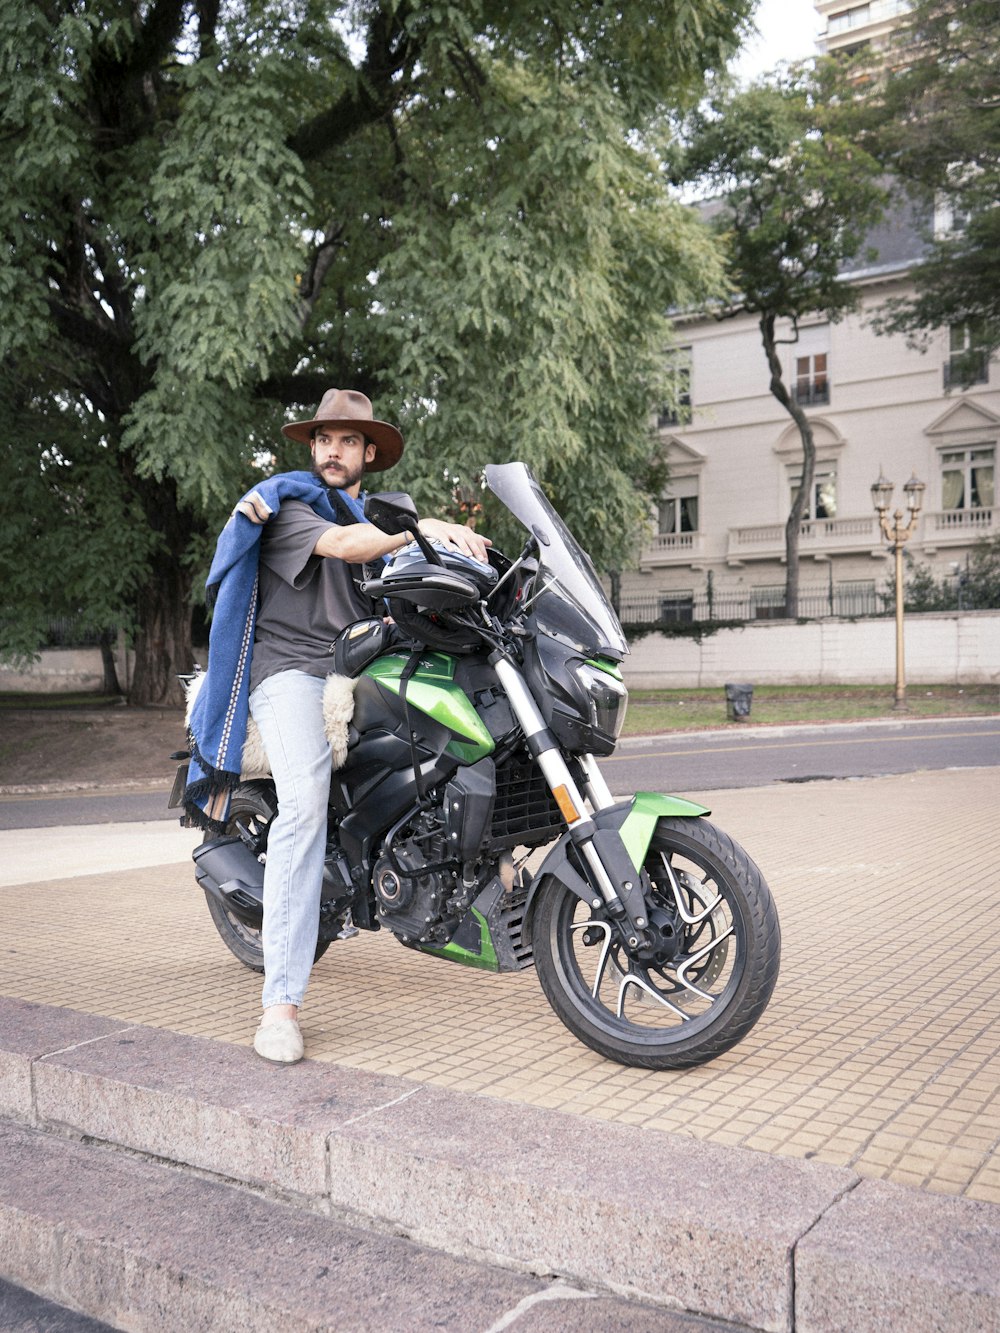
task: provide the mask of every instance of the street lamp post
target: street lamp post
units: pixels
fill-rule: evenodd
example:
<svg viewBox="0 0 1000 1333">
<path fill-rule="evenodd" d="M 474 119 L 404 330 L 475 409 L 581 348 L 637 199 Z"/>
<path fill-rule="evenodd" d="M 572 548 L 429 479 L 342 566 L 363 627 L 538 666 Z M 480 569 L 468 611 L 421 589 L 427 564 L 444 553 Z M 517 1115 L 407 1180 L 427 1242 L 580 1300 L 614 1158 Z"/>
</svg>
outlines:
<svg viewBox="0 0 1000 1333">
<path fill-rule="evenodd" d="M 903 616 L 904 610 L 903 571 L 903 547 L 914 530 L 921 505 L 925 486 L 914 474 L 903 488 L 908 510 L 908 522 L 903 526 L 903 511 L 897 508 L 890 521 L 889 511 L 895 484 L 886 479 L 880 467 L 880 477 L 871 487 L 873 503 L 878 516 L 882 533 L 895 550 L 896 653 L 896 670 L 894 711 L 907 711 L 905 674 Z"/>
</svg>

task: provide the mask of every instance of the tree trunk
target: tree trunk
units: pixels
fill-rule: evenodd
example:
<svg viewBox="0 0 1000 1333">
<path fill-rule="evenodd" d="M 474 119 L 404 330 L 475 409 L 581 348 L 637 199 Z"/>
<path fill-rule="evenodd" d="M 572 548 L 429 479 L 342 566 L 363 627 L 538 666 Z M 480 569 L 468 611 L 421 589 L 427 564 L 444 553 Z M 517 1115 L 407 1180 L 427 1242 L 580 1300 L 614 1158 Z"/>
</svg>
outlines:
<svg viewBox="0 0 1000 1333">
<path fill-rule="evenodd" d="M 140 623 L 135 646 L 135 666 L 128 698 L 132 705 L 184 706 L 184 694 L 177 675 L 194 670 L 191 625 L 191 578 L 178 561 L 164 560 L 153 568 L 140 599 Z"/>
<path fill-rule="evenodd" d="M 123 463 L 156 541 L 147 576 L 137 596 L 137 631 L 134 652 L 134 669 L 128 692 L 128 703 L 146 706 L 183 706 L 185 698 L 177 673 L 190 673 L 194 666 L 191 619 L 192 578 L 187 559 L 195 529 L 191 512 L 179 505 L 175 483 L 170 479 L 157 480 L 136 476 L 131 455 L 122 454 Z"/>
<path fill-rule="evenodd" d="M 113 646 L 113 640 L 117 638 L 117 632 L 106 629 L 101 632 L 99 644 L 101 653 L 103 676 L 102 693 L 107 696 L 116 696 L 122 693 L 114 659 Z"/>
<path fill-rule="evenodd" d="M 789 392 L 783 381 L 781 363 L 776 350 L 775 327 L 776 316 L 771 312 L 760 316 L 761 336 L 771 375 L 770 392 L 794 420 L 798 428 L 802 446 L 802 476 L 798 492 L 792 504 L 785 528 L 786 576 L 785 589 L 785 617 L 797 619 L 799 586 L 799 537 L 808 499 L 812 492 L 815 472 L 815 448 L 811 425 L 805 413 Z"/>
</svg>

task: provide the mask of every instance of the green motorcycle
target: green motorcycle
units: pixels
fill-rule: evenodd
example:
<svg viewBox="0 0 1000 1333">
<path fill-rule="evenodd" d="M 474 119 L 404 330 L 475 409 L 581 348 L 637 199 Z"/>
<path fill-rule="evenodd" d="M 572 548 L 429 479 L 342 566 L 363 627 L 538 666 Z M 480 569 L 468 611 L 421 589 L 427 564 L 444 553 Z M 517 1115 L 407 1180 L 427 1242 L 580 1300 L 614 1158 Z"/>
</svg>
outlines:
<svg viewBox="0 0 1000 1333">
<path fill-rule="evenodd" d="M 437 548 L 420 536 L 363 587 L 387 606 L 393 625 L 376 618 L 343 631 L 334 654 L 337 677 L 353 681 L 354 704 L 344 761 L 333 773 L 317 958 L 335 941 L 365 930 L 389 929 L 403 945 L 433 957 L 498 972 L 533 966 L 555 1014 L 578 1039 L 608 1059 L 632 1066 L 669 1070 L 700 1064 L 731 1048 L 754 1026 L 768 1004 L 779 970 L 780 934 L 776 910 L 760 871 L 739 845 L 706 820 L 707 809 L 680 798 L 646 792 L 616 802 L 596 762 L 615 751 L 628 697 L 620 669 L 628 645 L 592 565 L 523 463 L 487 467 L 486 483 L 526 529 L 527 541 L 515 561 L 493 550 L 487 566 Z M 278 807 L 271 782 L 243 782 L 234 795 L 226 837 L 209 839 L 195 850 L 196 874 L 223 940 L 245 965 L 261 970 L 260 931 L 268 827 Z M 416 532 L 416 512 L 407 495 L 370 495 L 365 516 L 387 532 Z"/>
</svg>

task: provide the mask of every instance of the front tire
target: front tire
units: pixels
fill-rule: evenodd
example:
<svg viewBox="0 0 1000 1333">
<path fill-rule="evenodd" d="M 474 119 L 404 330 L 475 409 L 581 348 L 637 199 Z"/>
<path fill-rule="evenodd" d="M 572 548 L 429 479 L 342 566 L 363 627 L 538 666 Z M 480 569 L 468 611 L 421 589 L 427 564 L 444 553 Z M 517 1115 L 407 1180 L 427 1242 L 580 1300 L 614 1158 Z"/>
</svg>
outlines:
<svg viewBox="0 0 1000 1333">
<path fill-rule="evenodd" d="M 268 830 L 277 808 L 273 785 L 269 782 L 256 781 L 240 784 L 232 794 L 225 835 L 238 835 L 249 841 L 257 855 L 266 855 Z M 212 894 L 205 890 L 205 896 L 209 912 L 220 936 L 228 949 L 244 966 L 258 973 L 265 972 L 260 929 L 251 926 L 237 918 Z M 331 940 L 318 940 L 314 961 L 318 961 L 329 947 Z M 207 834 L 204 841 L 213 840 L 218 834 Z"/>
<path fill-rule="evenodd" d="M 594 911 L 554 877 L 541 886 L 531 934 L 537 972 L 545 995 L 558 1017 L 579 1040 L 606 1058 L 625 1065 L 660 1070 L 684 1068 L 707 1062 L 735 1045 L 749 1032 L 766 1008 L 777 978 L 780 960 L 780 931 L 775 905 L 758 867 L 735 841 L 703 819 L 665 818 L 659 820 L 643 866 L 651 882 L 646 901 L 652 940 L 641 954 L 630 953 L 602 909 Z"/>
</svg>

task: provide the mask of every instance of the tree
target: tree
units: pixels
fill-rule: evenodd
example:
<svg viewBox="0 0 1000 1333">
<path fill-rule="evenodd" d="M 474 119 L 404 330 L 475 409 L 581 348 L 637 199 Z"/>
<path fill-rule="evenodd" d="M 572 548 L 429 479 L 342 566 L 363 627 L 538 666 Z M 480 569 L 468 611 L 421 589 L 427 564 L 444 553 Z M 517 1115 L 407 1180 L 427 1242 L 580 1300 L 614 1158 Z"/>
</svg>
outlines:
<svg viewBox="0 0 1000 1333">
<path fill-rule="evenodd" d="M 988 609 L 1000 607 L 1000 533 L 990 537 L 984 537 L 977 540 L 967 561 L 966 569 L 960 580 L 963 606 L 968 609 Z"/>
<path fill-rule="evenodd" d="M 802 443 L 802 475 L 785 527 L 786 568 L 785 615 L 797 616 L 799 576 L 798 557 L 799 534 L 815 474 L 815 448 L 810 417 L 784 379 L 779 346 L 797 340 L 800 320 L 816 313 L 835 322 L 857 306 L 858 294 L 842 276 L 843 265 L 861 249 L 867 229 L 880 215 L 885 199 L 876 161 L 835 129 L 828 107 L 833 70 L 822 61 L 814 69 L 798 67 L 743 89 L 724 84 L 689 118 L 686 128 L 686 148 L 675 170 L 675 180 L 697 183 L 703 193 L 714 197 L 711 224 L 722 238 L 728 262 L 729 297 L 715 312 L 720 320 L 746 312 L 756 316 L 769 374 L 769 390 L 795 422 Z M 781 337 L 782 322 L 790 326 L 789 336 Z"/>
<path fill-rule="evenodd" d="M 0 333 L 0 485 L 26 496 L 17 531 L 0 550 L 8 603 L 0 651 L 32 650 L 41 600 L 58 572 L 79 611 L 136 627 L 135 702 L 177 701 L 176 672 L 189 669 L 191 584 L 205 572 L 208 543 L 237 496 L 265 470 L 304 463 L 278 435 L 288 415 L 307 415 L 330 384 L 358 386 L 405 426 L 409 450 L 392 484 L 410 487 L 420 504 L 442 504 L 457 474 L 472 479 L 487 461 L 528 460 L 605 567 L 620 563 L 641 532 L 652 447 L 646 423 L 658 395 L 667 308 L 704 296 L 719 276 L 714 250 L 664 191 L 659 150 L 665 115 L 696 96 L 706 70 L 724 64 L 752 0 L 644 0 L 611 10 L 600 4 L 414 0 L 237 0 L 223 7 L 214 0 L 0 0 L 0 155 L 6 188 L 0 211 L 0 291 L 7 315 Z"/>
<path fill-rule="evenodd" d="M 956 575 L 937 577 L 931 567 L 914 559 L 909 551 L 903 551 L 908 570 L 904 589 L 906 610 L 915 611 L 985 610 L 1000 607 L 1000 535 L 978 538 L 967 558 L 964 570 Z M 886 610 L 895 605 L 895 577 L 893 572 L 882 595 Z"/>
<path fill-rule="evenodd" d="M 909 333 L 915 340 L 944 326 L 965 326 L 970 336 L 966 372 L 975 372 L 977 362 L 1000 346 L 1000 170 L 1000 12 L 994 0 L 917 0 L 886 51 L 873 52 L 851 71 L 861 95 L 846 107 L 854 119 L 854 131 L 931 218 L 937 212 L 938 226 L 927 235 L 927 256 L 913 270 L 916 294 L 889 304 L 879 326 L 885 331 Z"/>
</svg>

